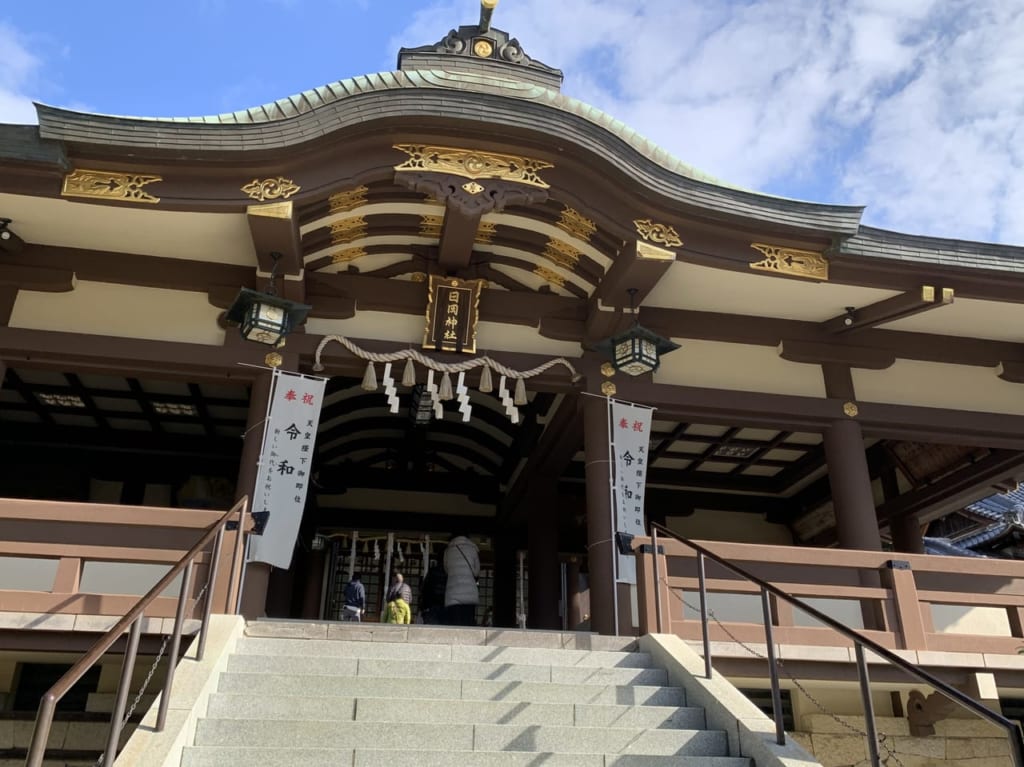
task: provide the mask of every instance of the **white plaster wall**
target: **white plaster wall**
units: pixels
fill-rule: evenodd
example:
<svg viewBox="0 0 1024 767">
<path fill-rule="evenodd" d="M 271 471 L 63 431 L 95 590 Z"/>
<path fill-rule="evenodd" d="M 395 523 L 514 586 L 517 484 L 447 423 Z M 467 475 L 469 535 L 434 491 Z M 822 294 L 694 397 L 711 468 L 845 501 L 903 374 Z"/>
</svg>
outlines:
<svg viewBox="0 0 1024 767">
<path fill-rule="evenodd" d="M 888 369 L 879 371 L 856 369 L 852 371 L 857 399 L 863 401 L 1024 415 L 1024 385 L 1006 382 L 998 378 L 993 368 L 925 362 L 901 359 Z"/>
<path fill-rule="evenodd" d="M 221 311 L 210 304 L 205 293 L 160 289 L 80 280 L 73 291 L 62 293 L 20 291 L 10 321 L 10 327 L 92 334 L 165 341 L 176 341 L 218 346 L 224 343 L 224 331 L 216 324 Z"/>
<path fill-rule="evenodd" d="M 772 347 L 675 338 L 682 347 L 665 356 L 658 371 L 653 375 L 656 383 L 816 397 L 826 397 L 820 366 L 789 362 L 779 357 L 777 350 Z"/>
</svg>

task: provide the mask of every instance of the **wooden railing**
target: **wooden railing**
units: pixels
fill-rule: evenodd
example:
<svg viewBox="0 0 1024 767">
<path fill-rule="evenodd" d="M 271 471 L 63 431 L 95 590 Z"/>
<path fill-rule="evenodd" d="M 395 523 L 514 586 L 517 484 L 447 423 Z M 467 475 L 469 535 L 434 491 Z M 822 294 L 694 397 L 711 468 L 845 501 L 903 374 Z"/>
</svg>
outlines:
<svg viewBox="0 0 1024 767">
<path fill-rule="evenodd" d="M 0 499 L 0 556 L 49 560 L 55 562 L 55 574 L 48 588 L 11 588 L 11 584 L 0 583 L 0 612 L 123 616 L 135 605 L 144 589 L 137 593 L 88 593 L 81 589 L 83 573 L 90 563 L 158 565 L 165 571 L 171 568 L 205 531 L 223 515 L 224 511 L 4 499 Z M 213 612 L 232 613 L 237 595 L 229 584 L 237 583 L 241 561 L 230 561 L 219 570 L 212 597 Z M 175 616 L 178 596 L 160 596 L 155 599 L 147 610 L 147 617 L 167 618 Z M 197 556 L 190 603 L 206 579 L 211 557 L 205 552 Z M 234 552 L 237 530 L 225 531 L 225 550 Z"/>
<path fill-rule="evenodd" d="M 1016 654 L 1024 645 L 1024 562 L 1003 560 L 698 541 L 714 553 L 801 599 L 810 600 L 828 615 L 829 604 L 851 606 L 862 620 L 862 634 L 886 648 L 900 650 Z M 656 564 L 647 538 L 634 540 L 637 551 L 640 632 L 673 633 L 690 640 L 702 637 L 697 604 L 697 558 L 695 552 L 672 538 L 659 538 L 660 559 Z M 729 642 L 731 634 L 740 641 L 763 642 L 758 588 L 710 561 L 707 565 L 707 591 L 713 605 L 716 595 L 750 595 L 749 618 L 740 605 L 719 619 L 729 630 L 712 622 L 712 639 Z M 774 605 L 776 642 L 782 644 L 832 646 L 849 644 L 828 628 L 801 624 L 793 608 L 780 601 Z M 959 605 L 965 610 L 994 607 L 1005 619 L 1002 632 L 982 631 L 980 617 L 967 616 L 956 633 L 937 631 L 931 608 L 944 605 Z M 658 592 L 653 588 L 655 567 L 660 575 Z"/>
</svg>

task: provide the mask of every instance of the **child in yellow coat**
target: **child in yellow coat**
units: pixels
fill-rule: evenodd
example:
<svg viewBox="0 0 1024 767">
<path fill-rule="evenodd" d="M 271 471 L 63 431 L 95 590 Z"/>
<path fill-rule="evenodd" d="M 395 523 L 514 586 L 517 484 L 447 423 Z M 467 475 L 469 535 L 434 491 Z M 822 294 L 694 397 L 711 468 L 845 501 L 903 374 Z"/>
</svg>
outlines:
<svg viewBox="0 0 1024 767">
<path fill-rule="evenodd" d="M 387 603 L 384 622 L 386 623 L 407 624 L 411 624 L 411 609 L 408 603 L 403 599 L 397 598 Z"/>
</svg>

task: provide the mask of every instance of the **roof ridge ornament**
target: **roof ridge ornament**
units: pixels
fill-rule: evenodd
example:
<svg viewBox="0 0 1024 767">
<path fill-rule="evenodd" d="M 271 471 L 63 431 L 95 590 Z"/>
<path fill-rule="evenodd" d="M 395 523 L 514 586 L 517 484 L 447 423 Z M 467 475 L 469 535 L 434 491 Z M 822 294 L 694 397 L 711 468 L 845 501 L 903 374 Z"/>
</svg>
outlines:
<svg viewBox="0 0 1024 767">
<path fill-rule="evenodd" d="M 502 73 L 506 77 L 510 74 L 559 91 L 563 77 L 562 72 L 533 59 L 526 54 L 518 40 L 507 33 L 491 26 L 492 15 L 500 0 L 480 0 L 480 16 L 477 25 L 466 25 L 451 29 L 445 37 L 433 45 L 400 49 L 398 59 L 399 69 L 403 71 L 433 69 L 471 72 L 478 75 L 482 74 L 480 64 L 515 65 L 511 71 L 507 69 Z"/>
</svg>

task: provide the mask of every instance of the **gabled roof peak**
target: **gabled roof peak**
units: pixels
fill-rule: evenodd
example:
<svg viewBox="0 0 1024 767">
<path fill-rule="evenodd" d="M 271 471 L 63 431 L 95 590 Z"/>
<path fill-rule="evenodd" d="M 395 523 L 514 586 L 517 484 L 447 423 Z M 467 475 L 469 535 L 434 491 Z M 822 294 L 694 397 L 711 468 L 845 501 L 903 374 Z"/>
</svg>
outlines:
<svg viewBox="0 0 1024 767">
<path fill-rule="evenodd" d="M 398 68 L 405 71 L 426 70 L 468 71 L 499 77 L 525 80 L 556 91 L 560 90 L 563 72 L 533 59 L 526 54 L 518 40 L 507 33 L 491 26 L 491 18 L 499 0 L 481 0 L 480 17 L 478 24 L 462 26 L 452 30 L 437 43 L 420 47 L 399 49 Z"/>
</svg>

